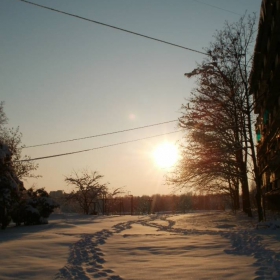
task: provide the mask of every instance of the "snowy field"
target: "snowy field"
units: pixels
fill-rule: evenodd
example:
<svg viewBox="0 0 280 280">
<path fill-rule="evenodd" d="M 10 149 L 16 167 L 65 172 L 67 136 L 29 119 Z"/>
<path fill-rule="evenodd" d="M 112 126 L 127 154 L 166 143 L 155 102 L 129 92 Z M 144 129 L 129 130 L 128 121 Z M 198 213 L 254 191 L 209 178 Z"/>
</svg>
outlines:
<svg viewBox="0 0 280 280">
<path fill-rule="evenodd" d="M 14 227 L 10 226 L 5 230 L 0 232 L 0 280 L 15 279 L 138 279 L 280 279 L 280 230 L 277 226 L 277 221 L 271 227 L 260 226 L 256 228 L 256 221 L 246 217 L 241 213 L 234 215 L 228 212 L 218 211 L 206 211 L 175 215 L 123 216 L 86 216 L 70 214 L 52 214 L 48 225 Z"/>
</svg>

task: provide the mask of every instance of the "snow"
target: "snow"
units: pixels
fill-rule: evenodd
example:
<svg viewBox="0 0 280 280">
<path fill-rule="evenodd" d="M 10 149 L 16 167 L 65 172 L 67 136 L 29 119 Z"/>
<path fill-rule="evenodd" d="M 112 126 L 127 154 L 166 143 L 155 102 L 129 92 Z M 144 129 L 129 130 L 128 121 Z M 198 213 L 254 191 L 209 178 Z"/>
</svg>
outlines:
<svg viewBox="0 0 280 280">
<path fill-rule="evenodd" d="M 241 213 L 233 214 L 226 211 L 196 211 L 185 214 L 160 214 L 141 216 L 87 216 L 75 214 L 52 214 L 47 225 L 13 227 L 13 225 L 0 232 L 0 279 L 140 279 L 280 279 L 280 237 L 279 220 L 258 224 L 255 219 L 248 218 Z"/>
</svg>

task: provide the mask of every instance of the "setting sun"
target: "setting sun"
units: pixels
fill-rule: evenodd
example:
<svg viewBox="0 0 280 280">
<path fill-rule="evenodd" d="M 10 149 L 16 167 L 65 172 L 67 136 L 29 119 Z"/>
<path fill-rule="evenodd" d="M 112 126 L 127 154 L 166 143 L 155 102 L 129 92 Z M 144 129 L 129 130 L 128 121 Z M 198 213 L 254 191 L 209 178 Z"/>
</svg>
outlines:
<svg viewBox="0 0 280 280">
<path fill-rule="evenodd" d="M 178 151 L 175 145 L 170 143 L 164 143 L 157 147 L 153 153 L 153 156 L 156 163 L 159 167 L 164 168 L 169 168 L 173 166 L 176 162 L 178 158 Z"/>
</svg>

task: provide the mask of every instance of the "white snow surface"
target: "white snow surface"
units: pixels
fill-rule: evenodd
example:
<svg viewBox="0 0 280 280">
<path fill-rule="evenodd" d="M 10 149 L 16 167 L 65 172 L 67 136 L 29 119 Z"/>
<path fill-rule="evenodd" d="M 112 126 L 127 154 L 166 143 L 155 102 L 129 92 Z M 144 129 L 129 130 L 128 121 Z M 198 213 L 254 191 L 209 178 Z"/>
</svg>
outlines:
<svg viewBox="0 0 280 280">
<path fill-rule="evenodd" d="M 75 214 L 51 214 L 48 225 L 28 226 L 16 227 L 12 225 L 0 232 L 0 280 L 24 279 L 151 279 L 280 279 L 280 236 L 279 221 L 257 224 L 255 219 L 249 218 L 241 213 L 234 214 L 226 211 L 198 211 L 185 214 L 160 214 L 141 216 L 87 216 Z"/>
</svg>

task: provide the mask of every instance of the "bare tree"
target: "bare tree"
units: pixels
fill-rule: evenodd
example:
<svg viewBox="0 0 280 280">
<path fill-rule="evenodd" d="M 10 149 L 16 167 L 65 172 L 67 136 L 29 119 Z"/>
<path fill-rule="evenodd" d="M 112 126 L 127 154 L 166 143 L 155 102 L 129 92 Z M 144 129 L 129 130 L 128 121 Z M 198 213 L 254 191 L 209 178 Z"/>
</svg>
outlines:
<svg viewBox="0 0 280 280">
<path fill-rule="evenodd" d="M 232 24 L 226 23 L 223 31 L 217 31 L 214 36 L 215 40 L 206 51 L 208 55 L 200 65 L 190 73 L 185 74 L 189 77 L 197 76 L 197 87 L 192 93 L 192 97 L 188 105 L 183 105 L 183 115 L 180 119 L 179 126 L 186 129 L 186 139 L 192 143 L 183 147 L 183 158 L 177 169 L 170 179 L 179 186 L 190 186 L 205 190 L 227 190 L 234 198 L 236 207 L 238 208 L 239 184 L 242 190 L 243 211 L 252 217 L 249 194 L 249 182 L 248 173 L 252 173 L 256 182 L 258 195 L 260 190 L 252 124 L 253 112 L 253 101 L 249 91 L 249 79 L 251 68 L 256 16 L 243 15 L 237 23 Z M 258 208 L 259 220 L 262 220 L 262 211 L 259 199 Z M 251 161 L 254 169 L 250 171 Z"/>
<path fill-rule="evenodd" d="M 104 177 L 96 172 L 97 171 L 92 172 L 86 171 L 88 170 L 84 170 L 79 173 L 75 171 L 69 176 L 64 179 L 67 183 L 75 186 L 75 190 L 74 190 L 68 195 L 67 199 L 77 202 L 80 208 L 84 214 L 88 215 L 93 211 L 94 203 L 98 197 L 107 192 L 107 184 L 102 184 L 98 181 Z"/>
</svg>

